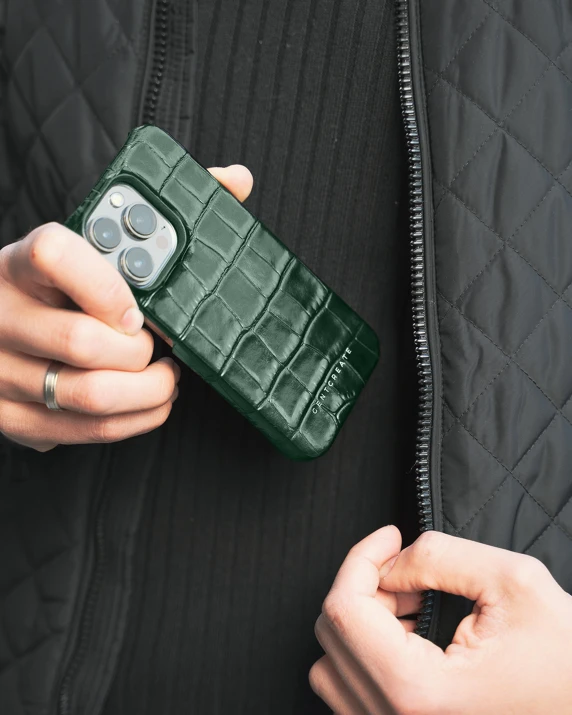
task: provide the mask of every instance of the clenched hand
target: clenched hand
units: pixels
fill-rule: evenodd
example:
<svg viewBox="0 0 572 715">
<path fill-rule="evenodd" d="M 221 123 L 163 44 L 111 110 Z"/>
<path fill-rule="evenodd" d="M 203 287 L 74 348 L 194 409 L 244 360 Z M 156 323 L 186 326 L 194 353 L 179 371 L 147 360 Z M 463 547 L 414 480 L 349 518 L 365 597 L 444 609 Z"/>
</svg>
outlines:
<svg viewBox="0 0 572 715">
<path fill-rule="evenodd" d="M 572 597 L 562 590 L 539 560 L 435 532 L 426 532 L 411 546 L 401 551 L 401 537 L 396 527 L 385 527 L 352 548 L 339 572 L 316 625 L 316 635 L 327 654 L 313 666 L 310 675 L 311 686 L 333 710 L 341 715 L 385 715 L 397 713 L 405 715 L 541 715 L 572 712 Z M 465 596 L 476 603 L 472 613 L 460 623 L 452 643 L 445 651 L 414 633 L 415 621 L 410 617 L 419 609 L 422 590 L 434 589 Z"/>
<path fill-rule="evenodd" d="M 59 444 L 118 441 L 154 429 L 166 420 L 176 397 L 179 369 L 169 357 L 150 364 L 153 346 L 152 334 L 143 329 L 143 317 L 125 280 L 90 244 L 61 225 L 51 223 L 35 229 L 26 237 L 0 251 L 0 431 L 14 441 L 43 452 Z M 211 173 L 242 201 L 247 197 L 252 187 L 251 173 L 242 166 L 211 169 Z M 63 411 L 49 411 L 43 401 L 44 376 L 52 359 L 64 362 L 57 381 L 57 400 Z M 82 310 L 72 309 L 74 303 Z"/>
</svg>

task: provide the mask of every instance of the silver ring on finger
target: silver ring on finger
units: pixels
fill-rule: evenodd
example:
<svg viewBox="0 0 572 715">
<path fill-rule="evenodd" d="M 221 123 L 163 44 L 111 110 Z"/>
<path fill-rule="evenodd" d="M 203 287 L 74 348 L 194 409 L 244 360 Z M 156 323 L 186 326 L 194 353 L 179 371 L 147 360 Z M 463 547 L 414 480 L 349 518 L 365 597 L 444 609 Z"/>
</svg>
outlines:
<svg viewBox="0 0 572 715">
<path fill-rule="evenodd" d="M 43 388 L 44 402 L 49 410 L 58 411 L 62 411 L 62 409 L 59 405 L 56 396 L 56 387 L 59 373 L 64 364 L 60 361 L 54 360 L 49 365 L 44 378 L 44 390 Z"/>
</svg>

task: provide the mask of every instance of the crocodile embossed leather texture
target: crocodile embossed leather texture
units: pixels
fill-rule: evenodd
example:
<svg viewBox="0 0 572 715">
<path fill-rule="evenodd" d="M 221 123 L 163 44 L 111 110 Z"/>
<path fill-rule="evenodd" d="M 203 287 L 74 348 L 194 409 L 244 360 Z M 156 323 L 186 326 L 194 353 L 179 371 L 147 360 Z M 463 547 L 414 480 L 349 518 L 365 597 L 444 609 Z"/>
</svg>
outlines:
<svg viewBox="0 0 572 715">
<path fill-rule="evenodd" d="M 324 453 L 332 443 L 380 357 L 377 337 L 371 328 L 252 215 L 166 132 L 147 124 L 130 132 L 127 142 L 80 207 L 72 215 L 66 225 L 81 234 L 87 216 L 110 184 L 133 177 L 159 199 L 158 208 L 167 207 L 182 221 L 184 249 L 148 291 L 133 289 L 143 313 L 174 342 L 173 352 L 208 382 L 273 442 L 284 454 L 295 459 L 312 459 Z"/>
</svg>

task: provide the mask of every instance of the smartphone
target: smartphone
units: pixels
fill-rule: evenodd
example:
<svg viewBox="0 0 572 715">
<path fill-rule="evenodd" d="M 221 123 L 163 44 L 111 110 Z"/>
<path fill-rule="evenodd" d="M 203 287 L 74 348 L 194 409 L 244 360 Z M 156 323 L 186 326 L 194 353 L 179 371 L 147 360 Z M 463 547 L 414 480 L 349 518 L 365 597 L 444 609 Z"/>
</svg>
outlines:
<svg viewBox="0 0 572 715">
<path fill-rule="evenodd" d="M 171 345 L 174 354 L 209 383 L 289 458 L 304 460 L 319 457 L 331 446 L 380 357 L 378 340 L 373 330 L 179 144 L 173 137 L 154 125 L 144 125 L 131 131 L 123 148 L 108 166 L 89 195 L 65 224 L 86 238 L 127 280 L 145 317 Z"/>
</svg>

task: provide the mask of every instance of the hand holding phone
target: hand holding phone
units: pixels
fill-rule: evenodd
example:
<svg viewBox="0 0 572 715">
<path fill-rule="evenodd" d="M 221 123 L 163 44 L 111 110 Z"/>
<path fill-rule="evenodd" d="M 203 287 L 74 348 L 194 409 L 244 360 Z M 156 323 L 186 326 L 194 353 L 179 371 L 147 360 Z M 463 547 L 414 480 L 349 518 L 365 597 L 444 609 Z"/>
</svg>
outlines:
<svg viewBox="0 0 572 715">
<path fill-rule="evenodd" d="M 308 460 L 324 453 L 335 438 L 377 362 L 379 353 L 377 337 L 368 325 L 296 257 L 168 134 L 149 124 L 132 131 L 123 149 L 109 166 L 90 194 L 66 224 L 89 240 L 128 281 L 144 315 L 173 341 L 173 352 L 214 387 L 289 457 Z"/>
<path fill-rule="evenodd" d="M 116 269 L 79 236 L 62 225 L 51 223 L 37 228 L 26 237 L 0 251 L 0 303 L 5 309 L 0 312 L 0 431 L 12 441 L 43 452 L 61 444 L 118 441 L 158 428 L 167 418 L 178 393 L 179 367 L 169 357 L 150 364 L 153 345 L 152 337 L 142 327 L 144 319 L 128 286 Z M 244 166 L 211 169 L 213 173 L 237 198 L 244 199 L 252 187 L 252 176 Z M 54 358 L 64 363 L 59 372 L 56 392 L 57 400 L 63 411 L 49 411 L 44 403 L 43 384 L 47 369 Z"/>
</svg>

